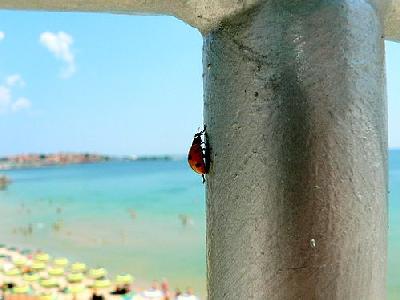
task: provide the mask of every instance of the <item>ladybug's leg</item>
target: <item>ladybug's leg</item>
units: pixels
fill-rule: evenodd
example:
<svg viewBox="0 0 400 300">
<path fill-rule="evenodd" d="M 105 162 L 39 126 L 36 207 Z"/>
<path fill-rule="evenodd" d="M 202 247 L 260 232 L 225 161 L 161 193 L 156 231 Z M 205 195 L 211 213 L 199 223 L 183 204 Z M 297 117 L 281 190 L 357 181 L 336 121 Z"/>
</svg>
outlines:
<svg viewBox="0 0 400 300">
<path fill-rule="evenodd" d="M 204 149 L 202 153 L 202 157 L 205 162 L 207 163 L 208 158 L 209 158 L 207 150 Z"/>
<path fill-rule="evenodd" d="M 203 130 L 198 133 L 200 134 L 204 134 L 206 131 L 206 127 L 205 124 Z"/>
<path fill-rule="evenodd" d="M 202 176 L 202 183 L 204 184 L 206 180 L 205 181 L 205 177 L 203 173 L 201 176 Z"/>
</svg>

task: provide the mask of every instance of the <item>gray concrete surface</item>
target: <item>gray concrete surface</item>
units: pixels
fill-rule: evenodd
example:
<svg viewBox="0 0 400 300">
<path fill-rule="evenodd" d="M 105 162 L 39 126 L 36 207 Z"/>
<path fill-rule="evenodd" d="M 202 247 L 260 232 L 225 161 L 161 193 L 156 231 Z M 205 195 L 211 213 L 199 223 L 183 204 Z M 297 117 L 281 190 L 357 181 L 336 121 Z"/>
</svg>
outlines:
<svg viewBox="0 0 400 300">
<path fill-rule="evenodd" d="M 224 19 L 231 17 L 258 4 L 267 0 L 0 0 L 0 9 L 44 10 L 53 11 L 75 11 L 98 12 L 107 12 L 125 14 L 154 14 L 173 15 L 199 29 L 201 32 L 206 33 L 217 27 Z M 372 4 L 382 9 L 382 14 L 385 21 L 385 34 L 389 40 L 393 40 L 400 41 L 400 0 L 370 0 Z"/>
<path fill-rule="evenodd" d="M 211 168 L 207 183 L 207 195 L 208 291 L 210 299 L 341 299 L 385 300 L 386 251 L 387 243 L 387 146 L 383 32 L 380 19 L 374 7 L 365 1 L 269 1 L 262 5 L 226 21 L 216 30 L 205 36 L 204 52 L 205 92 L 205 116 L 211 148 Z"/>
<path fill-rule="evenodd" d="M 98 12 L 108 12 L 124 14 L 156 14 L 173 15 L 204 32 L 216 27 L 222 19 L 236 14 L 253 6 L 257 3 L 264 0 L 0 0 L 0 8 L 7 9 L 39 10 L 58 11 L 75 11 Z"/>
</svg>

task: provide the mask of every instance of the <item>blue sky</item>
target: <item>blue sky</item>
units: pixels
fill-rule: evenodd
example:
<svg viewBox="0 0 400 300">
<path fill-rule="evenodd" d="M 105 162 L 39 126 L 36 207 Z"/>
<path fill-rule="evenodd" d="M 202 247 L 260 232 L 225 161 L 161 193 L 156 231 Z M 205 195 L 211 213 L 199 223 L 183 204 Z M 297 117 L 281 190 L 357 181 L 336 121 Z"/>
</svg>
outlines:
<svg viewBox="0 0 400 300">
<path fill-rule="evenodd" d="M 202 38 L 198 31 L 172 17 L 154 17 L 99 14 L 2 12 L 0 14 L 0 30 L 6 34 L 0 43 L 0 86 L 11 74 L 19 74 L 25 82 L 24 86 L 13 85 L 12 94 L 15 102 L 19 97 L 26 97 L 32 103 L 30 108 L 17 111 L 10 109 L 0 115 L 1 146 L 0 154 L 24 152 L 84 151 L 114 154 L 136 154 L 185 153 L 192 140 L 193 134 L 202 123 Z M 73 43 L 68 45 L 68 38 L 59 38 L 58 32 L 64 32 L 73 39 Z M 48 44 L 59 47 L 48 48 L 41 38 Z M 57 35 L 45 36 L 46 31 Z"/>
<path fill-rule="evenodd" d="M 0 11 L 0 128 L 1 136 L 0 155 L 28 152 L 82 151 L 114 154 L 184 154 L 191 142 L 193 134 L 202 123 L 202 38 L 198 31 L 172 17 L 131 16 L 99 14 L 18 12 Z M 400 101 L 396 101 L 400 94 L 400 46 L 393 43 L 387 43 L 389 119 L 389 146 L 400 148 L 400 123 L 397 119 L 400 114 Z"/>
</svg>

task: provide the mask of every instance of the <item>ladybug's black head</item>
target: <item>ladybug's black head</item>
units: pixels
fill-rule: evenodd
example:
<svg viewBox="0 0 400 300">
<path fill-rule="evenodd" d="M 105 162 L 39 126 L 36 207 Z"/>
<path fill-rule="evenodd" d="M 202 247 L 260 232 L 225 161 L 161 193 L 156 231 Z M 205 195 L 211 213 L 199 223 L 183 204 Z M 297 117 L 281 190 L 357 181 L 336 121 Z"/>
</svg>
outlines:
<svg viewBox="0 0 400 300">
<path fill-rule="evenodd" d="M 194 135 L 195 140 L 197 138 L 202 138 L 200 137 L 204 134 L 201 132 L 197 133 Z"/>
<path fill-rule="evenodd" d="M 194 135 L 194 137 L 192 145 L 197 144 L 201 144 L 202 142 L 202 137 L 205 133 L 206 130 L 206 126 L 204 124 L 204 129 L 201 131 L 200 131 Z"/>
<path fill-rule="evenodd" d="M 196 133 L 194 136 L 194 138 L 192 144 L 201 144 L 202 142 L 202 133 Z"/>
</svg>

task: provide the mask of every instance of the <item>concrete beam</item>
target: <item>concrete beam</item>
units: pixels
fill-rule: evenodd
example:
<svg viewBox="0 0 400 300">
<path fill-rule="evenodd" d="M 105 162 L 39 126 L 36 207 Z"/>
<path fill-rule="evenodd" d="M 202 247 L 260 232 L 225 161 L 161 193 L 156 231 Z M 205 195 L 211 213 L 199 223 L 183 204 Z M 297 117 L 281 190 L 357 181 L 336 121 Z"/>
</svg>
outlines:
<svg viewBox="0 0 400 300">
<path fill-rule="evenodd" d="M 217 26 L 225 18 L 233 15 L 250 8 L 262 0 L 160 0 L 83 0 L 0 0 L 0 9 L 40 10 L 55 11 L 105 12 L 126 14 L 154 14 L 173 15 L 180 19 L 197 28 L 202 32 L 206 32 Z"/>
<path fill-rule="evenodd" d="M 387 8 L 385 15 L 385 39 L 393 41 L 400 42 L 400 0 L 391 0 L 390 3 Z"/>
<path fill-rule="evenodd" d="M 219 28 L 206 35 L 204 44 L 205 116 L 211 148 L 211 168 L 207 180 L 207 223 L 208 291 L 209 299 L 356 299 L 371 300 L 386 299 L 387 197 L 387 143 L 383 29 L 380 14 L 370 1 L 336 0 L 284 1 L 270 1 L 223 22 Z"/>
<path fill-rule="evenodd" d="M 125 14 L 155 14 L 172 15 L 199 29 L 201 32 L 206 33 L 215 28 L 225 19 L 253 7 L 259 3 L 266 2 L 266 0 L 163 0 L 112 0 L 47 0 L 0 0 L 0 9 L 40 10 L 55 11 L 107 12 Z M 390 40 L 400 41 L 400 0 L 374 0 L 374 5 L 381 7 L 384 15 L 385 25 L 385 35 Z"/>
</svg>

